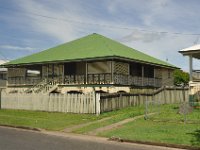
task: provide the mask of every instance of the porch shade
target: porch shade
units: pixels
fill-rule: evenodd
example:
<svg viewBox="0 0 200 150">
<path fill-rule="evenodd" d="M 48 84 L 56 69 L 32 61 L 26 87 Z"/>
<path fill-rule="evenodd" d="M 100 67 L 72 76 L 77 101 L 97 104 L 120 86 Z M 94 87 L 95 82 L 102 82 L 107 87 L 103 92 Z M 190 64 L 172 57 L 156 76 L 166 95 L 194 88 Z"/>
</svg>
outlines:
<svg viewBox="0 0 200 150">
<path fill-rule="evenodd" d="M 200 59 L 200 44 L 196 44 L 198 45 L 194 45 L 190 47 L 180 50 L 179 52 L 184 55 L 191 55 L 193 58 Z"/>
<path fill-rule="evenodd" d="M 2 65 L 4 67 L 11 67 L 25 65 L 41 64 L 48 63 L 57 63 L 62 62 L 79 61 L 99 60 L 112 59 L 124 59 L 126 60 L 152 64 L 169 68 L 176 68 L 176 67 L 166 62 L 153 57 L 138 51 L 122 44 L 118 42 L 103 36 L 95 33 L 89 35 L 73 41 L 65 43 L 49 49 L 21 58 L 11 61 Z"/>
</svg>

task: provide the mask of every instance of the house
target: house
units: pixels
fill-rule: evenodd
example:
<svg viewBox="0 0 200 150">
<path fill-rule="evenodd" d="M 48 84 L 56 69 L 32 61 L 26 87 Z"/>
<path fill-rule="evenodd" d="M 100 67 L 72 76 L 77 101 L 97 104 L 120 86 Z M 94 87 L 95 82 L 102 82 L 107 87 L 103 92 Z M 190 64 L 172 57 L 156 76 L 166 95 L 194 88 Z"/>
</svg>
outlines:
<svg viewBox="0 0 200 150">
<path fill-rule="evenodd" d="M 0 68 L 0 88 L 5 88 L 6 87 L 7 75 L 7 69 L 5 68 Z"/>
<path fill-rule="evenodd" d="M 177 67 L 131 48 L 113 40 L 95 33 L 67 43 L 65 43 L 57 46 L 28 56 L 11 61 L 2 65 L 2 67 L 8 68 L 8 77 L 7 90 L 10 92 L 30 92 L 41 93 L 39 92 L 48 93 L 53 91 L 62 93 L 71 92 L 81 92 L 86 93 L 92 91 L 92 90 L 111 93 L 123 91 L 128 92 L 136 87 L 149 87 L 158 88 L 165 85 L 173 85 L 173 72 Z M 30 74 L 31 71 L 36 73 L 34 74 Z"/>
<path fill-rule="evenodd" d="M 200 70 L 194 70 L 193 67 L 193 60 L 196 59 L 200 59 L 200 44 L 192 46 L 191 47 L 185 48 L 179 51 L 184 56 L 188 56 L 189 58 L 189 64 L 188 62 L 189 68 L 189 73 L 190 77 L 189 86 L 189 99 L 191 102 L 198 101 L 200 102 L 200 93 L 199 95 L 200 91 Z"/>
</svg>

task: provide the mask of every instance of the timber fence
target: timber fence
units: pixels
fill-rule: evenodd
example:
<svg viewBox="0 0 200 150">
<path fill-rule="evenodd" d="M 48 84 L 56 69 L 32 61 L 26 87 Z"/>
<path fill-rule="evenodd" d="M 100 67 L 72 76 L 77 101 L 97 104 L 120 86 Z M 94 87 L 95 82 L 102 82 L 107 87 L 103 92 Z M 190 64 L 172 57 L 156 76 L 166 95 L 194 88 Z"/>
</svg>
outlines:
<svg viewBox="0 0 200 150">
<path fill-rule="evenodd" d="M 115 110 L 123 108 L 130 106 L 139 106 L 144 105 L 146 101 L 158 101 L 162 104 L 170 104 L 179 103 L 185 101 L 189 101 L 188 88 L 167 87 L 166 87 L 163 87 L 154 92 L 143 94 L 133 94 L 125 93 L 107 94 L 102 94 L 100 98 L 100 111 L 103 112 Z"/>
<path fill-rule="evenodd" d="M 9 94 L 2 92 L 1 95 L 1 108 L 6 109 L 11 109 L 32 110 L 47 111 L 51 112 L 80 113 L 85 113 L 98 114 L 100 113 L 99 102 L 100 96 L 99 94 L 95 94 L 94 92 L 86 94 L 49 94 L 51 95 L 45 94 L 25 94 L 15 93 Z"/>
<path fill-rule="evenodd" d="M 102 94 L 93 92 L 86 94 L 44 94 L 12 93 L 1 92 L 1 108 L 6 109 L 13 109 L 32 110 L 47 111 L 51 112 L 80 113 L 100 114 L 100 113 L 119 109 L 131 106 L 139 106 L 144 105 L 146 101 L 159 101 L 163 104 L 177 103 L 179 102 L 188 101 L 188 88 L 164 88 L 166 87 L 158 89 L 157 91 L 151 93 L 141 94 L 115 93 L 117 94 Z"/>
</svg>

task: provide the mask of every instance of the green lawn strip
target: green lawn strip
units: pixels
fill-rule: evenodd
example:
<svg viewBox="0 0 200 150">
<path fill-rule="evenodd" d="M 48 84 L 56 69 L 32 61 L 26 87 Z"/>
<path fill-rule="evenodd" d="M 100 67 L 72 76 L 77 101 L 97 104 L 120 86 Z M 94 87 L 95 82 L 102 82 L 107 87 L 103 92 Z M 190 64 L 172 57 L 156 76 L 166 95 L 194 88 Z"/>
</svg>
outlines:
<svg viewBox="0 0 200 150">
<path fill-rule="evenodd" d="M 85 134 L 98 128 L 104 127 L 112 124 L 123 120 L 129 118 L 141 115 L 145 114 L 144 113 L 144 107 L 140 106 L 142 107 L 130 107 L 126 108 L 116 111 L 106 113 L 102 114 L 102 116 L 106 115 L 106 116 L 110 115 L 108 116 L 114 116 L 111 119 L 103 121 L 99 123 L 94 123 L 87 126 L 82 127 L 73 131 L 74 133 Z"/>
<path fill-rule="evenodd" d="M 139 120 L 128 123 L 122 127 L 122 128 L 110 131 L 102 132 L 104 133 L 99 133 L 99 136 L 112 137 L 117 137 L 130 140 L 137 140 L 142 141 L 157 142 L 166 143 L 177 144 L 193 146 L 199 146 L 200 148 L 200 143 L 199 139 L 200 135 L 200 125 L 195 124 L 191 124 L 177 123 L 156 122 L 149 120 L 139 119 Z"/>
<path fill-rule="evenodd" d="M 4 125 L 23 126 L 27 127 L 40 128 L 48 130 L 62 130 L 66 128 L 71 127 L 74 125 L 83 124 L 88 122 L 92 122 L 107 117 L 119 115 L 120 117 L 115 120 L 114 118 L 112 119 L 114 123 L 115 122 L 121 118 L 125 118 L 124 117 L 125 114 L 126 118 L 132 116 L 130 115 L 135 115 L 129 112 L 133 107 L 129 108 L 128 108 L 110 112 L 104 113 L 98 116 L 91 114 L 78 114 L 64 113 L 60 113 L 52 112 L 54 113 L 37 111 L 16 110 L 9 110 L 1 109 L 0 112 L 0 124 Z M 143 112 L 143 108 L 140 108 L 142 112 Z M 110 122 L 109 120 L 109 125 L 112 121 Z"/>
<path fill-rule="evenodd" d="M 194 109 L 192 113 L 190 113 L 186 116 L 188 121 L 192 121 L 197 122 L 200 124 L 200 108 L 196 109 Z"/>
<path fill-rule="evenodd" d="M 155 142 L 165 143 L 176 144 L 200 147 L 200 124 L 199 120 L 200 114 L 200 110 L 198 109 L 194 109 L 187 117 L 188 123 L 184 124 L 183 119 L 184 121 L 184 116 L 178 113 L 179 108 L 173 105 L 162 105 L 160 109 L 160 113 L 152 116 L 148 120 L 140 119 L 137 120 L 126 124 L 121 127 L 121 128 L 103 132 L 98 134 L 99 136 L 112 137 L 117 137 L 129 140 Z"/>
<path fill-rule="evenodd" d="M 103 117 L 98 117 L 94 115 L 84 114 L 73 114 L 57 113 L 41 112 L 35 111 L 15 110 L 0 110 L 0 124 L 8 125 L 21 126 L 32 127 L 37 128 L 41 128 L 49 130 L 61 130 L 67 127 L 68 127 L 79 124 L 97 120 L 102 118 Z"/>
<path fill-rule="evenodd" d="M 169 104 L 171 105 L 167 104 L 169 105 L 161 105 L 158 111 L 157 109 L 157 112 L 160 112 L 156 115 L 150 116 L 149 119 L 151 119 L 155 121 L 157 120 L 157 121 L 161 120 L 159 121 L 177 122 L 183 122 L 184 120 L 185 115 L 184 117 L 184 115 L 179 113 L 179 106 L 181 105 L 175 104 Z M 186 121 L 194 123 L 200 123 L 200 109 L 193 109 L 191 113 L 190 111 L 186 116 Z"/>
</svg>

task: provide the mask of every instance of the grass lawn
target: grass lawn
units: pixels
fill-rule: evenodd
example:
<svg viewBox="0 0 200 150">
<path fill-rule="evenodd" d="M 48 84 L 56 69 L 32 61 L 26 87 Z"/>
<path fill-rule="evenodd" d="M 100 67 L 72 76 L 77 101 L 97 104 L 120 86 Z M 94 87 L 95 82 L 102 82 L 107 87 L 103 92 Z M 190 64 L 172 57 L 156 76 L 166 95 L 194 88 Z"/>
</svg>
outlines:
<svg viewBox="0 0 200 150">
<path fill-rule="evenodd" d="M 130 140 L 148 141 L 153 142 L 169 143 L 174 144 L 179 144 L 184 145 L 195 146 L 200 147 L 200 109 L 193 110 L 193 112 L 187 117 L 188 121 L 188 123 L 184 124 L 183 120 L 184 116 L 177 113 L 178 109 L 178 107 L 174 105 L 165 105 L 160 108 L 161 113 L 151 117 L 147 120 L 141 119 L 128 123 L 121 127 L 121 128 L 109 131 L 104 132 L 99 134 L 100 136 L 113 137 L 118 137 Z"/>
<path fill-rule="evenodd" d="M 101 114 L 103 116 L 112 116 L 112 118 L 108 120 L 103 121 L 100 123 L 94 123 L 84 127 L 77 129 L 72 132 L 77 133 L 83 134 L 94 130 L 95 130 L 95 129 L 103 127 L 120 121 L 125 119 L 141 115 L 145 114 L 144 113 L 144 107 L 142 106 L 140 107 L 130 107 L 126 108 L 116 111 L 109 112 Z"/>
<path fill-rule="evenodd" d="M 191 112 L 187 117 L 187 121 L 188 122 L 184 123 L 184 116 L 178 113 L 179 109 L 179 105 L 162 105 L 158 107 L 149 112 L 155 111 L 160 113 L 150 116 L 146 121 L 142 118 L 128 123 L 120 127 L 120 128 L 100 133 L 99 136 L 112 137 L 119 137 L 124 139 L 133 140 L 156 142 L 176 144 L 195 146 L 200 147 L 200 109 L 196 109 Z M 120 121 L 129 118 L 144 114 L 144 107 L 142 106 L 140 107 L 130 107 L 115 111 L 104 113 L 98 116 L 94 115 L 86 114 L 72 114 L 58 113 L 38 112 L 34 111 L 14 110 L 0 110 L 0 124 L 41 128 L 49 130 L 61 130 L 72 126 L 90 122 L 94 122 L 87 126 L 72 131 L 76 133 L 86 134 L 91 131 Z M 92 121 L 102 119 L 107 117 L 112 117 L 109 119 L 98 123 Z"/>
<path fill-rule="evenodd" d="M 62 130 L 68 127 L 94 121 L 107 117 L 112 117 L 112 119 L 108 121 L 102 122 L 102 124 L 97 123 L 93 125 L 83 129 L 81 129 L 76 133 L 84 133 L 87 129 L 87 131 L 92 129 L 95 128 L 113 123 L 139 114 L 143 114 L 144 112 L 144 108 L 140 107 L 136 108 L 137 107 L 131 107 L 127 108 L 115 111 L 104 113 L 98 116 L 91 114 L 80 114 L 60 113 L 55 113 L 43 112 L 35 111 L 15 110 L 6 110 L 4 109 L 0 110 L 0 124 L 9 125 L 22 126 L 29 127 L 40 128 L 48 130 Z"/>
<path fill-rule="evenodd" d="M 184 115 L 179 113 L 180 109 L 179 110 L 180 105 L 178 104 L 172 104 L 170 105 L 162 105 L 158 108 L 152 110 L 153 112 L 153 110 L 157 112 L 159 112 L 159 114 L 155 115 L 149 117 L 149 119 L 154 119 L 152 120 L 157 121 L 174 122 L 184 122 L 184 117 L 185 119 Z M 191 123 L 199 123 L 200 125 L 200 109 L 194 109 L 186 115 L 186 122 Z"/>
<path fill-rule="evenodd" d="M 72 126 L 78 124 L 84 123 L 97 120 L 103 118 L 101 117 L 102 116 L 98 117 L 94 115 L 84 114 L 81 115 L 77 114 L 53 113 L 45 112 L 30 111 L 20 110 L 6 110 L 2 109 L 1 111 L 0 109 L 0 124 L 9 125 L 25 126 L 28 127 L 41 128 L 49 130 L 61 130 L 67 127 Z"/>
</svg>

